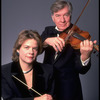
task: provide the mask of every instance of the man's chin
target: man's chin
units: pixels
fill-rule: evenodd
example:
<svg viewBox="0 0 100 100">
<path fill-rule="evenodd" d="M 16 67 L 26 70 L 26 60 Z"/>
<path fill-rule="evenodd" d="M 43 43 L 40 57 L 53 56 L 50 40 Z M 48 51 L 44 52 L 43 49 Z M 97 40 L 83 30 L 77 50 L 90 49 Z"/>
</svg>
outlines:
<svg viewBox="0 0 100 100">
<path fill-rule="evenodd" d="M 59 28 L 59 31 L 63 31 L 67 28 Z"/>
</svg>

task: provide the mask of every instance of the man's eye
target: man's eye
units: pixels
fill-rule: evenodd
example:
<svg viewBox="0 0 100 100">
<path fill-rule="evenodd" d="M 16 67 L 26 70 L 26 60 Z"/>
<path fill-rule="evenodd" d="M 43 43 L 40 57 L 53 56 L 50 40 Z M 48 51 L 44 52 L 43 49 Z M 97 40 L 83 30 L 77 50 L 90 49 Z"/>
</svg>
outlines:
<svg viewBox="0 0 100 100">
<path fill-rule="evenodd" d="M 65 15 L 65 16 L 69 16 L 69 13 L 68 13 L 66 14 Z"/>
<path fill-rule="evenodd" d="M 59 17 L 61 15 L 56 15 L 56 17 Z"/>
</svg>

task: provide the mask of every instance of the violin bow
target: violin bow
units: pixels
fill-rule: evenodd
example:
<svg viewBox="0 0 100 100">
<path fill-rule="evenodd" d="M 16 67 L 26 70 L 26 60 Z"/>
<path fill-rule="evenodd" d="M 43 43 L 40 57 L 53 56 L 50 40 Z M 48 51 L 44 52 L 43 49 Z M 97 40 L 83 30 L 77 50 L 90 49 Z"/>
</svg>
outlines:
<svg viewBox="0 0 100 100">
<path fill-rule="evenodd" d="M 67 41 L 69 37 L 73 34 L 73 30 L 76 24 L 83 13 L 88 4 L 90 0 L 88 0 L 86 4 L 80 14 L 76 21 L 73 25 L 73 26 L 69 32 L 67 33 L 69 34 L 65 39 L 65 41 Z"/>
<path fill-rule="evenodd" d="M 88 0 L 86 4 L 80 14 L 76 21 L 73 25 L 73 26 L 69 32 L 68 31 L 68 35 L 65 39 L 65 43 L 67 41 L 69 37 L 73 34 L 73 30 L 76 24 L 83 13 L 85 9 L 89 3 L 90 0 Z M 99 53 L 99 49 L 97 45 L 95 44 L 94 43 L 94 47 Z"/>
<path fill-rule="evenodd" d="M 33 91 L 39 95 L 39 96 L 43 95 L 41 94 L 34 89 L 29 87 L 29 86 L 18 78 L 16 76 L 12 75 L 13 77 L 24 85 L 28 87 Z"/>
</svg>

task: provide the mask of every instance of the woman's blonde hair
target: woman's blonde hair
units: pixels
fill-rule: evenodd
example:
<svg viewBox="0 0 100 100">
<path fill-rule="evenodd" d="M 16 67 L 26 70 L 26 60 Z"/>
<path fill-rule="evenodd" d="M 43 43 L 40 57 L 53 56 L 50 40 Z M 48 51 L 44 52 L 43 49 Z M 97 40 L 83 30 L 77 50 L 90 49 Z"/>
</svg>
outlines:
<svg viewBox="0 0 100 100">
<path fill-rule="evenodd" d="M 40 36 L 38 32 L 33 30 L 22 30 L 19 34 L 19 35 L 14 45 L 13 50 L 12 57 L 12 61 L 13 61 L 17 62 L 19 58 L 19 56 L 17 52 L 18 48 L 19 50 L 24 41 L 26 41 L 28 39 L 35 39 L 37 41 L 38 47 L 38 55 L 41 53 L 42 49 L 42 41 Z"/>
</svg>

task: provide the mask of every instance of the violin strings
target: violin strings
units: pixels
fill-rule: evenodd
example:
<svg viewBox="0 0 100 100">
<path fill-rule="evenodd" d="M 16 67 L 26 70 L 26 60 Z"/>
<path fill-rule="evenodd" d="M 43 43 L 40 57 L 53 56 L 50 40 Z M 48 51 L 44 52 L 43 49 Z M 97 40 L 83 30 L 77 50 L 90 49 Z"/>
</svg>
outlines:
<svg viewBox="0 0 100 100">
<path fill-rule="evenodd" d="M 24 85 L 28 87 L 33 91 L 39 95 L 40 96 L 42 95 L 34 89 L 29 87 L 29 86 L 19 79 L 13 75 L 12 74 L 13 77 Z"/>
</svg>

